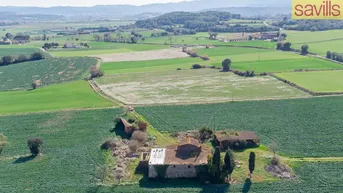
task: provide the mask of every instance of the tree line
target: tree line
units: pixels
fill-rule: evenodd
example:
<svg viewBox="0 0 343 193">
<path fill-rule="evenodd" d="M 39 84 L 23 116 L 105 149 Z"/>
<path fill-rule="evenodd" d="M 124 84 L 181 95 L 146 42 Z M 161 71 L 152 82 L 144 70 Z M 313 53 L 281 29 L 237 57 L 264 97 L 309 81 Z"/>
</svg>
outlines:
<svg viewBox="0 0 343 193">
<path fill-rule="evenodd" d="M 0 66 L 5 66 L 18 63 L 29 61 L 33 61 L 45 59 L 45 56 L 40 52 L 37 52 L 33 53 L 29 56 L 24 55 L 14 56 L 9 55 L 1 57 L 0 60 Z"/>
<path fill-rule="evenodd" d="M 334 52 L 328 51 L 327 50 L 326 58 L 340 62 L 343 62 L 343 54 L 341 53 Z"/>
<path fill-rule="evenodd" d="M 275 30 L 275 27 L 265 26 L 232 25 L 225 22 L 231 19 L 239 19 L 242 17 L 238 14 L 232 14 L 227 12 L 210 11 L 206 12 L 195 13 L 185 12 L 175 12 L 166 14 L 155 18 L 137 21 L 135 25 L 140 28 L 154 29 L 155 28 L 165 29 L 166 31 L 176 33 L 176 35 L 187 34 L 194 34 L 197 32 L 206 32 L 210 31 L 215 32 L 258 32 Z"/>
<path fill-rule="evenodd" d="M 343 29 L 343 21 L 339 20 L 292 20 L 287 18 L 289 17 L 284 17 L 281 19 L 273 22 L 272 25 L 275 26 L 289 30 L 309 31 L 322 31 L 336 29 Z"/>
</svg>

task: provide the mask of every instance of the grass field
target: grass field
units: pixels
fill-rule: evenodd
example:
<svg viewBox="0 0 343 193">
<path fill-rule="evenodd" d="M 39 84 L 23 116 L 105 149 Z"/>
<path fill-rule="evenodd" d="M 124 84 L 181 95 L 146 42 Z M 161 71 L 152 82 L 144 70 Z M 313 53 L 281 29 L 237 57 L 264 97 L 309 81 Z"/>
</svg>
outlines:
<svg viewBox="0 0 343 193">
<path fill-rule="evenodd" d="M 214 128 L 214 114 L 216 129 L 247 130 L 255 131 L 261 138 L 261 144 L 269 145 L 274 139 L 277 143 L 279 152 L 288 156 L 307 157 L 342 156 L 343 146 L 341 139 L 343 132 L 341 128 L 343 126 L 340 113 L 343 109 L 343 97 L 328 97 L 326 98 L 296 99 L 288 100 L 264 101 L 237 102 L 231 103 L 201 105 L 141 107 L 135 108 L 139 113 L 146 117 L 149 122 L 156 128 L 162 131 L 167 131 L 172 132 L 199 129 L 203 124 Z"/>
<path fill-rule="evenodd" d="M 226 58 L 230 58 L 232 62 L 232 69 L 237 70 L 253 70 L 258 73 L 265 72 L 275 72 L 292 71 L 302 69 L 307 69 L 311 70 L 316 69 L 342 69 L 343 66 L 338 64 L 314 58 L 310 58 L 293 53 L 270 50 L 250 48 L 226 47 L 215 47 L 217 48 L 205 49 L 197 49 L 196 52 L 200 55 L 204 56 L 205 55 L 209 56 L 210 60 L 208 61 L 204 61 L 199 58 L 166 59 L 160 60 L 129 62 L 116 62 L 104 63 L 101 68 L 108 74 L 126 73 L 145 72 L 169 70 L 176 70 L 177 68 L 188 69 L 194 64 L 221 66 L 222 61 Z"/>
<path fill-rule="evenodd" d="M 99 150 L 102 142 L 113 135 L 110 131 L 113 127 L 113 117 L 121 113 L 121 109 L 105 109 L 103 110 L 76 111 L 10 116 L 0 116 L 0 133 L 4 133 L 8 138 L 8 144 L 0 158 L 0 170 L 1 176 L 0 180 L 1 192 L 30 192 L 34 193 L 57 192 L 84 193 L 97 186 L 97 183 L 101 182 L 102 170 L 104 163 L 103 153 Z M 42 146 L 42 155 L 32 160 L 28 156 L 29 151 L 27 145 L 27 140 L 31 137 L 39 137 L 43 138 L 44 142 Z M 82 100 L 87 100 L 85 96 Z"/>
<path fill-rule="evenodd" d="M 307 72 L 287 73 L 283 73 L 275 74 L 280 77 L 296 84 L 301 87 L 305 88 L 314 92 L 343 92 L 343 71 L 320 71 L 316 72 Z"/>
<path fill-rule="evenodd" d="M 0 92 L 0 114 L 23 113 L 31 112 L 48 111 L 66 109 L 79 108 L 83 108 L 104 107 L 113 106 L 113 104 L 105 99 L 96 94 L 90 87 L 86 81 L 75 81 L 71 82 L 45 87 L 30 91 L 22 91 Z"/>
<path fill-rule="evenodd" d="M 113 43 L 103 42 L 89 42 L 89 43 L 91 47 L 88 49 L 68 49 L 50 50 L 49 53 L 54 56 L 57 57 L 67 57 L 88 56 L 92 55 L 109 54 L 120 53 L 129 52 L 141 51 L 152 50 L 156 50 L 166 48 L 170 47 L 169 46 L 163 45 L 156 45 L 134 44 Z"/>
<path fill-rule="evenodd" d="M 271 77 L 262 77 L 248 78 L 240 77 L 231 73 L 222 73 L 215 69 L 199 69 L 201 70 L 164 71 L 158 72 L 130 74 L 125 74 L 110 76 L 106 76 L 96 80 L 101 89 L 114 98 L 127 104 L 141 104 L 188 103 L 213 102 L 237 100 L 254 100 L 272 98 L 308 97 L 308 95 Z"/>
<path fill-rule="evenodd" d="M 48 59 L 37 61 L 20 63 L 2 67 L 0 67 L 0 91 L 30 89 L 32 84 L 33 80 L 41 80 L 42 87 L 44 86 L 75 80 L 79 80 L 88 76 L 88 68 L 93 65 L 97 64 L 98 60 L 93 58 L 56 58 L 54 59 Z"/>
<path fill-rule="evenodd" d="M 308 31 L 285 31 L 286 34 L 287 32 L 287 41 L 291 42 L 293 48 L 300 49 L 302 45 L 306 44 L 309 45 L 309 51 L 312 52 L 317 53 L 315 54 L 325 55 L 327 51 L 336 52 L 340 53 L 343 52 L 341 46 L 343 42 L 343 30 L 329 30 L 327 31 L 310 32 Z"/>
<path fill-rule="evenodd" d="M 0 45 L 0 57 L 5 56 L 11 55 L 12 56 L 17 56 L 21 55 L 30 56 L 32 53 L 37 52 L 42 52 L 39 48 L 35 48 L 14 46 L 6 46 Z M 43 53 L 47 59 L 51 57 L 49 54 L 45 53 Z"/>
</svg>

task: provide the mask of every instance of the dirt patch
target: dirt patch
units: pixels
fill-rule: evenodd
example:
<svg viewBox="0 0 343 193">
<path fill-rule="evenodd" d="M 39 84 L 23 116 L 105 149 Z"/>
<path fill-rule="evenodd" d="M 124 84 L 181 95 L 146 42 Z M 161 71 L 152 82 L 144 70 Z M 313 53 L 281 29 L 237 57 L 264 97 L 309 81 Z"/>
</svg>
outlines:
<svg viewBox="0 0 343 193">
<path fill-rule="evenodd" d="M 291 171 L 288 167 L 280 164 L 281 165 L 274 165 L 272 164 L 265 167 L 265 170 L 271 174 L 275 177 L 277 177 L 281 179 L 296 179 L 296 177 Z"/>
<path fill-rule="evenodd" d="M 97 57 L 102 59 L 104 63 L 105 62 L 113 62 L 134 61 L 141 61 L 150 60 L 167 59 L 182 58 L 189 57 L 186 53 L 182 52 L 182 48 L 172 48 L 170 49 L 155 50 L 149 51 L 134 52 L 128 53 L 109 54 L 99 55 L 95 55 L 92 57 Z"/>
</svg>

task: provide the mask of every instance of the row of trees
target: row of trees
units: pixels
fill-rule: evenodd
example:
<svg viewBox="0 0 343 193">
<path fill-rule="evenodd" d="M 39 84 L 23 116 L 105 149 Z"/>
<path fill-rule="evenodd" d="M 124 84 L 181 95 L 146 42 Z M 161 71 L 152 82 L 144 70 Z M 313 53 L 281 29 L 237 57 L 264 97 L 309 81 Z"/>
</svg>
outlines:
<svg viewBox="0 0 343 193">
<path fill-rule="evenodd" d="M 220 152 L 221 152 L 219 147 L 216 147 L 213 156 L 209 158 L 208 165 L 208 171 L 210 175 L 210 179 L 212 183 L 217 184 L 228 182 L 226 181 L 231 182 L 232 178 L 232 174 L 236 166 L 233 150 L 227 150 L 225 154 L 224 160 L 222 160 Z M 255 167 L 255 162 L 256 156 L 254 152 L 251 152 L 249 156 L 249 178 L 251 178 L 253 171 L 254 173 Z"/>
<path fill-rule="evenodd" d="M 108 42 L 125 43 L 137 43 L 139 39 L 140 38 L 141 38 L 143 42 L 146 39 L 141 35 L 137 35 L 139 36 L 133 35 L 125 36 L 118 34 L 114 37 L 111 33 L 105 33 L 104 35 L 96 34 L 93 35 L 94 40 L 100 42 Z"/>
<path fill-rule="evenodd" d="M 339 62 L 343 62 L 343 54 L 340 53 L 327 51 L 326 58 L 338 61 Z"/>
<path fill-rule="evenodd" d="M 46 43 L 41 47 L 46 50 L 53 48 L 55 48 L 59 47 L 59 43 L 55 43 L 54 42 L 50 43 Z"/>
<path fill-rule="evenodd" d="M 39 138 L 29 138 L 27 142 L 28 147 L 32 156 L 36 156 L 40 154 L 40 147 L 43 143 L 44 142 L 43 139 Z M 1 155 L 5 147 L 8 142 L 7 141 L 7 137 L 1 133 L 0 134 L 0 155 Z"/>
<path fill-rule="evenodd" d="M 29 61 L 41 60 L 45 58 L 43 54 L 40 52 L 36 52 L 34 53 L 33 53 L 29 56 L 24 55 L 16 56 L 4 56 L 1 58 L 0 59 L 0 66 L 6 66 L 12 64 L 24 62 Z"/>
</svg>

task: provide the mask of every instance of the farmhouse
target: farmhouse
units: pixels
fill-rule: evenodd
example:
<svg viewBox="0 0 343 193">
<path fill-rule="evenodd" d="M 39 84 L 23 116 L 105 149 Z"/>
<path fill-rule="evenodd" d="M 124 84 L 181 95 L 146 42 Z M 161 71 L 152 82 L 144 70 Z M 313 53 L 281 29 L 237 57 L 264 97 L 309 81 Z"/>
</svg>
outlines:
<svg viewBox="0 0 343 193">
<path fill-rule="evenodd" d="M 188 137 L 178 144 L 169 146 L 165 148 L 155 148 L 151 149 L 148 165 L 149 178 L 196 178 L 202 171 L 206 171 L 208 161 L 208 157 L 211 153 L 211 149 L 201 144 L 198 140 Z"/>
<path fill-rule="evenodd" d="M 241 148 L 257 146 L 260 144 L 260 139 L 255 133 L 251 131 L 231 132 L 221 131 L 217 131 L 215 134 L 215 140 L 217 144 L 221 149 L 234 148 Z"/>
<path fill-rule="evenodd" d="M 270 40 L 268 39 L 272 40 L 275 39 L 279 37 L 279 32 L 275 31 L 277 32 L 265 32 L 261 33 L 261 35 L 260 39 L 265 40 Z"/>
</svg>

